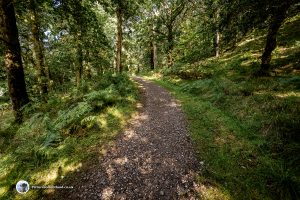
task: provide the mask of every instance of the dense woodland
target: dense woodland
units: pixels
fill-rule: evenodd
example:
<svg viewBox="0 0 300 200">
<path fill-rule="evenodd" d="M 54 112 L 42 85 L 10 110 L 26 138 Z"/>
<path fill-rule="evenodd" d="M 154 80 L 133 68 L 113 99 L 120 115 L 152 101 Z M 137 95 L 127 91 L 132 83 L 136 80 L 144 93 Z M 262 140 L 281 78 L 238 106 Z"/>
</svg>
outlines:
<svg viewBox="0 0 300 200">
<path fill-rule="evenodd" d="M 79 163 L 93 158 L 98 152 L 95 148 L 111 141 L 124 126 L 135 109 L 139 96 L 137 85 L 131 79 L 131 74 L 138 74 L 152 80 L 168 89 L 181 101 L 189 122 L 189 129 L 200 159 L 207 163 L 199 176 L 199 182 L 205 186 L 200 196 L 204 199 L 299 199 L 300 125 L 300 3 L 296 0 L 145 0 L 0 0 L 0 51 L 2 55 L 0 64 L 0 197 L 7 199 L 19 198 L 13 187 L 17 180 L 25 179 L 47 184 L 54 183 L 59 177 L 56 173 L 59 166 L 64 176 L 79 167 Z M 43 192 L 30 191 L 31 199 L 38 198 Z"/>
</svg>

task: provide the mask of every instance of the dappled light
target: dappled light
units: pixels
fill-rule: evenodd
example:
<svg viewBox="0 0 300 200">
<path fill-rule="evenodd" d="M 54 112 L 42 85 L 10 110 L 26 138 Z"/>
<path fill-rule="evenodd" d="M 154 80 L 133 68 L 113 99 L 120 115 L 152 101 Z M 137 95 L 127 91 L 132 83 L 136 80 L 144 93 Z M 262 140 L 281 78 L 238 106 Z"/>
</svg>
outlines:
<svg viewBox="0 0 300 200">
<path fill-rule="evenodd" d="M 107 200 L 105 199 L 111 199 L 114 191 L 113 190 L 111 187 L 108 187 L 104 189 L 102 195 L 103 199 Z"/>
<path fill-rule="evenodd" d="M 1 146 L 1 151 L 0 168 L 1 174 L 0 178 L 1 182 L 0 187 L 4 197 L 9 194 L 19 198 L 16 191 L 10 189 L 9 185 L 14 184 L 17 179 L 24 179 L 30 181 L 31 185 L 52 185 L 58 181 L 64 180 L 65 176 L 71 173 L 80 171 L 84 166 L 83 161 L 86 160 L 86 154 L 97 159 L 99 155 L 94 150 L 102 149 L 102 145 L 111 140 L 116 136 L 118 132 L 126 123 L 133 111 L 135 100 L 135 90 L 132 90 L 130 99 L 132 101 L 125 104 L 120 100 L 114 100 L 114 105 L 107 106 L 103 112 L 99 113 L 92 112 L 87 114 L 84 110 L 91 108 L 85 103 L 75 104 L 81 100 L 77 98 L 74 106 L 68 106 L 69 102 L 74 102 L 74 96 L 63 94 L 57 98 L 64 97 L 62 102 L 57 104 L 60 110 L 51 110 L 45 115 L 39 112 L 27 121 L 20 127 L 10 124 L 11 118 L 6 116 L 0 129 L 0 140 L 4 146 Z M 111 101 L 109 95 L 93 93 L 82 100 L 88 102 L 92 100 L 91 106 L 97 106 L 102 104 L 92 104 L 98 101 Z M 30 190 L 27 195 L 33 199 L 42 194 L 37 190 Z M 48 189 L 43 191 L 49 195 L 55 193 L 56 189 Z M 9 153 L 11 149 L 15 149 L 13 154 Z M 53 116 L 51 121 L 46 116 Z M 55 127 L 62 128 L 56 132 Z M 15 137 L 10 137 L 14 135 L 10 131 L 14 131 Z M 39 109 L 43 108 L 30 108 L 25 109 Z M 124 99 L 129 97 L 126 95 Z M 49 104 L 53 103 L 49 100 Z M 16 159 L 20 161 L 15 162 Z"/>
<path fill-rule="evenodd" d="M 167 88 L 179 99 L 190 123 L 190 131 L 198 153 L 202 168 L 196 188 L 202 199 L 232 199 L 255 198 L 259 199 L 270 198 L 276 198 L 275 192 L 282 199 L 289 199 L 293 195 L 298 195 L 295 191 L 299 184 L 294 178 L 298 168 L 293 159 L 299 160 L 297 153 L 299 150 L 299 139 L 298 135 L 300 122 L 298 117 L 300 113 L 299 97 L 298 57 L 298 46 L 284 47 L 278 47 L 272 61 L 274 68 L 270 76 L 260 77 L 255 75 L 255 71 L 258 67 L 260 55 L 257 48 L 263 47 L 258 45 L 258 47 L 243 50 L 239 49 L 231 51 L 218 58 L 211 58 L 199 63 L 199 68 L 211 67 L 214 71 L 211 77 L 198 80 L 192 80 L 167 73 L 164 78 L 157 78 L 148 74 L 149 79 L 153 80 Z M 262 43 L 255 39 L 250 43 Z M 282 179 L 288 184 L 281 184 Z M 237 47 L 242 49 L 248 45 Z M 293 21 L 299 24 L 299 20 Z"/>
<path fill-rule="evenodd" d="M 215 186 L 211 185 L 208 184 L 208 185 L 201 184 L 197 186 L 197 191 L 201 196 L 201 198 L 206 199 L 215 199 L 230 200 L 234 198 L 231 198 L 229 194 L 227 194 L 219 188 Z"/>
<path fill-rule="evenodd" d="M 294 97 L 298 97 L 300 101 L 300 92 L 288 92 L 286 93 L 278 93 L 276 94 L 275 92 L 275 96 L 283 98 Z"/>
<path fill-rule="evenodd" d="M 123 157 L 125 158 L 118 158 L 114 160 L 115 164 L 119 165 L 123 165 L 127 163 L 128 161 L 127 157 Z"/>
<path fill-rule="evenodd" d="M 247 39 L 246 39 L 238 44 L 237 46 L 240 47 L 244 46 L 249 45 L 250 42 L 253 42 L 254 44 L 259 40 L 260 40 L 265 37 L 264 35 L 262 36 L 254 37 Z"/>
<path fill-rule="evenodd" d="M 66 196 L 73 198 L 80 198 L 84 196 L 88 198 L 92 198 L 96 196 L 103 199 L 109 199 L 120 198 L 131 199 L 138 197 L 146 196 L 150 198 L 159 198 L 163 196 L 178 198 L 182 196 L 187 196 L 192 198 L 194 195 L 193 183 L 197 170 L 197 162 L 194 157 L 189 142 L 186 137 L 186 131 L 182 123 L 182 115 L 177 104 L 166 91 L 148 81 L 144 81 L 139 78 L 134 78 L 143 86 L 144 99 L 139 107 L 140 111 L 129 121 L 129 125 L 115 142 L 111 143 L 107 149 L 101 152 L 102 157 L 99 157 L 97 167 L 88 166 L 88 163 L 84 164 L 79 172 L 74 171 L 66 174 L 66 180 L 72 180 L 74 185 L 82 191 L 81 193 L 72 193 L 72 191 L 62 190 L 58 190 L 54 193 L 49 195 L 48 199 L 55 198 L 62 199 Z M 165 115 L 160 115 L 167 110 L 170 112 Z M 66 183 L 62 180 L 57 180 L 58 183 Z M 89 182 L 83 182 L 80 180 L 86 180 Z M 175 120 L 169 117 L 175 117 Z"/>
<path fill-rule="evenodd" d="M 190 200 L 280 199 L 285 200 L 300 199 L 300 47 L 300 3 L 296 0 L 277 1 L 217 0 L 70 0 L 0 0 L 0 200 L 71 199 L 85 200 L 96 199 L 167 199 Z"/>
<path fill-rule="evenodd" d="M 299 101 L 300 99 L 300 92 L 293 92 L 295 91 L 286 92 L 270 91 L 258 91 L 253 93 L 256 95 L 270 95 L 281 98 L 285 98 L 294 97 L 298 98 Z"/>
</svg>

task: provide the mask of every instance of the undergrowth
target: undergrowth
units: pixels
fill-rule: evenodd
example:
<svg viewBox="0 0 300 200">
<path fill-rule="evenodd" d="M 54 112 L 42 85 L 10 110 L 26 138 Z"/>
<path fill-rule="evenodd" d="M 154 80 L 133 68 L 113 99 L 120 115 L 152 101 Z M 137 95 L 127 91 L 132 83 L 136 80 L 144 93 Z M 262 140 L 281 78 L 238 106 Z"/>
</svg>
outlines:
<svg viewBox="0 0 300 200">
<path fill-rule="evenodd" d="M 300 101 L 299 32 L 300 15 L 287 21 L 279 33 L 278 46 L 273 55 L 271 77 L 256 77 L 255 72 L 259 70 L 260 56 L 262 52 L 265 39 L 265 31 L 255 31 L 244 38 L 234 50 L 226 52 L 218 58 L 210 58 L 194 63 L 180 63 L 171 68 L 158 70 L 149 77 L 168 89 L 181 101 L 189 122 L 189 129 L 202 166 L 199 175 L 199 192 L 203 199 L 300 199 L 300 136 Z"/>
<path fill-rule="evenodd" d="M 135 109 L 134 105 L 137 99 L 137 88 L 129 78 L 125 75 L 121 75 L 105 74 L 104 76 L 95 78 L 89 82 L 83 83 L 80 89 L 76 89 L 69 85 L 69 91 L 59 93 L 55 92 L 49 94 L 49 98 L 47 103 L 39 101 L 33 98 L 33 101 L 24 108 L 24 121 L 21 126 L 13 124 L 13 117 L 11 112 L 5 107 L 1 112 L 0 143 L 0 195 L 1 199 L 34 199 L 41 195 L 42 190 L 29 190 L 26 196 L 18 195 L 14 189 L 16 182 L 22 179 L 27 181 L 33 185 L 50 185 L 61 179 L 70 172 L 81 168 L 82 163 L 91 160 L 96 159 L 100 156 L 99 152 L 103 145 L 111 141 L 116 136 L 118 132 L 126 123 Z"/>
</svg>

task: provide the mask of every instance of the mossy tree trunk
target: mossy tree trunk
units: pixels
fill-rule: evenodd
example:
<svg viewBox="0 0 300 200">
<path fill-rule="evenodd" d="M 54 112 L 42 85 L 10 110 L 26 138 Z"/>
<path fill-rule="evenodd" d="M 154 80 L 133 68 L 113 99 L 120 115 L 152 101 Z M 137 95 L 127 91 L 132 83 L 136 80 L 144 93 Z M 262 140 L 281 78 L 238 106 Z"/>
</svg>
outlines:
<svg viewBox="0 0 300 200">
<path fill-rule="evenodd" d="M 155 41 L 155 37 L 154 33 L 155 34 L 153 30 L 153 24 L 150 24 L 149 28 L 150 36 L 150 66 L 151 70 L 154 70 L 156 68 L 157 62 L 157 49 Z"/>
<path fill-rule="evenodd" d="M 15 13 L 13 4 L 11 0 L 1 0 L 0 6 L 0 24 L 1 40 L 4 41 L 5 49 L 4 53 L 5 59 L 5 64 L 7 73 L 8 87 L 9 93 L 11 100 L 16 122 L 21 123 L 22 121 L 22 113 L 21 108 L 29 102 L 24 75 L 24 71 L 21 56 L 21 51 L 20 44 L 18 38 L 18 29 L 17 29 Z"/>
<path fill-rule="evenodd" d="M 172 22 L 168 24 L 167 27 L 168 32 L 167 33 L 167 40 L 168 44 L 167 49 L 167 64 L 169 68 L 173 66 L 173 58 L 172 53 L 174 46 L 174 39 L 173 26 L 173 22 Z"/>
<path fill-rule="evenodd" d="M 80 35 L 79 37 L 79 41 L 77 42 L 79 42 L 77 46 L 77 57 L 78 61 L 77 59 L 78 64 L 77 62 L 76 77 L 76 85 L 78 89 L 81 85 L 82 78 L 83 66 L 83 51 L 81 41 L 82 39 Z"/>
<path fill-rule="evenodd" d="M 43 43 L 41 39 L 40 24 L 39 18 L 37 10 L 37 6 L 36 0 L 30 0 L 30 4 L 31 22 L 31 30 L 33 42 L 33 47 L 35 58 L 35 63 L 38 73 L 38 81 L 40 89 L 40 94 L 45 95 L 48 93 L 48 81 L 49 83 L 48 77 L 46 71 L 43 48 Z"/>
<path fill-rule="evenodd" d="M 117 72 L 121 73 L 123 71 L 122 62 L 121 64 L 122 52 L 122 30 L 123 18 L 123 14 L 121 6 L 118 5 L 117 9 L 116 7 L 117 23 L 117 33 L 116 50 L 116 68 Z"/>
<path fill-rule="evenodd" d="M 90 53 L 87 49 L 86 51 L 86 59 L 85 63 L 84 67 L 85 65 L 85 70 L 86 78 L 89 80 L 91 80 L 92 76 L 92 68 L 90 60 Z"/>
<path fill-rule="evenodd" d="M 214 43 L 213 41 L 214 49 L 215 57 L 219 57 L 220 53 L 220 29 L 219 27 L 220 9 L 218 8 L 217 7 L 214 19 L 214 34 L 215 32 L 214 39 Z"/>
<path fill-rule="evenodd" d="M 262 75 L 268 74 L 269 68 L 270 70 L 271 55 L 274 49 L 276 48 L 277 44 L 277 36 L 278 32 L 286 17 L 286 13 L 289 8 L 291 4 L 289 0 L 285 1 L 284 0 L 282 4 L 279 8 L 278 6 L 277 12 L 274 13 L 271 17 L 271 19 L 268 31 L 267 36 L 266 44 L 264 50 L 261 60 L 261 68 L 259 74 Z"/>
<path fill-rule="evenodd" d="M 220 34 L 218 28 L 215 32 L 214 45 L 215 57 L 219 57 L 220 53 Z"/>
</svg>

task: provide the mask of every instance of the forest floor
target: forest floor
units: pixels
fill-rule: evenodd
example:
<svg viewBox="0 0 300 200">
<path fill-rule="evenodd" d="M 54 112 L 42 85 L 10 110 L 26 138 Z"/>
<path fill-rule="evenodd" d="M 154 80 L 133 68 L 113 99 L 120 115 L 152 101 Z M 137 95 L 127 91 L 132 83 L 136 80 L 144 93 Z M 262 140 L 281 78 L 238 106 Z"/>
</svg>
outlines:
<svg viewBox="0 0 300 200">
<path fill-rule="evenodd" d="M 198 163 L 187 132 L 187 126 L 185 118 L 177 101 L 170 95 L 168 91 L 157 85 L 138 77 L 133 78 L 139 83 L 142 96 L 142 100 L 139 106 L 139 113 L 130 121 L 128 126 L 112 145 L 107 148 L 103 153 L 103 157 L 92 164 L 90 163 L 85 166 L 79 171 L 70 174 L 62 180 L 64 183 L 56 183 L 56 185 L 72 185 L 74 189 L 56 190 L 46 198 L 53 199 L 144 199 L 197 199 L 197 196 L 195 179 L 200 167 Z"/>
<path fill-rule="evenodd" d="M 41 102 L 38 96 L 31 92 L 31 103 L 24 108 L 24 122 L 20 125 L 13 123 L 13 114 L 10 108 L 9 102 L 4 99 L 0 100 L 0 200 L 25 200 L 40 199 L 44 196 L 55 191 L 53 188 L 44 189 L 34 188 L 32 186 L 52 186 L 63 180 L 75 171 L 82 171 L 83 167 L 99 160 L 102 155 L 102 149 L 115 140 L 137 111 L 136 105 L 138 100 L 138 86 L 127 75 L 123 74 L 116 75 L 107 73 L 102 76 L 94 76 L 90 81 L 83 83 L 82 87 L 76 88 L 73 83 L 67 83 L 50 91 L 47 102 Z M 15 190 L 16 184 L 19 180 L 26 180 L 30 184 L 31 188 L 24 196 L 20 194 Z"/>
</svg>

